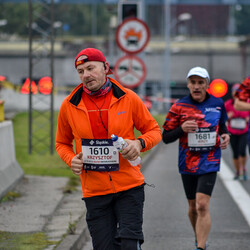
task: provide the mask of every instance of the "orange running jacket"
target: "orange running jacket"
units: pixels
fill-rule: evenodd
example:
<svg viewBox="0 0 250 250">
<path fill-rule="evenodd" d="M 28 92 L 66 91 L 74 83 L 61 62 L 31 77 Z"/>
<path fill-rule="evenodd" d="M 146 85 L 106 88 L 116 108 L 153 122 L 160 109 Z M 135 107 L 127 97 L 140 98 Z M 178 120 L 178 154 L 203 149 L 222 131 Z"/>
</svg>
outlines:
<svg viewBox="0 0 250 250">
<path fill-rule="evenodd" d="M 141 132 L 140 138 L 144 139 L 145 143 L 145 147 L 142 152 L 146 151 L 150 149 L 160 142 L 162 137 L 160 128 L 142 101 L 132 90 L 122 87 L 118 82 L 111 78 L 109 78 L 113 85 L 113 95 L 111 99 L 108 115 L 109 119 L 108 124 L 108 136 L 110 139 L 112 134 L 115 134 L 126 139 L 135 139 L 134 132 L 134 127 Z M 82 97 L 83 89 L 83 84 L 79 84 L 72 92 L 62 103 L 59 113 L 56 138 L 56 148 L 57 152 L 63 161 L 69 166 L 71 166 L 71 162 L 74 156 L 82 151 L 82 139 L 94 139 L 87 110 Z M 101 172 L 84 170 L 80 176 L 83 195 L 83 198 L 114 193 L 127 190 L 140 185 L 144 184 L 144 178 L 140 170 L 140 165 L 132 167 L 128 161 L 119 154 L 119 170 L 110 172 Z M 73 141 L 75 139 L 76 153 L 73 148 Z"/>
</svg>

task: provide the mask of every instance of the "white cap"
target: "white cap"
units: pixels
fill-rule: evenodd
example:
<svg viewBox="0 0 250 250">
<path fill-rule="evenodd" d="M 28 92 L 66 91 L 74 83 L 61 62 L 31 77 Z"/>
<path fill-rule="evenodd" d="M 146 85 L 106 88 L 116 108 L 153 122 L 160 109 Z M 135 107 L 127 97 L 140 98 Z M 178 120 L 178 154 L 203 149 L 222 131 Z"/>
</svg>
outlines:
<svg viewBox="0 0 250 250">
<path fill-rule="evenodd" d="M 203 78 L 206 78 L 208 81 L 209 84 L 210 79 L 209 75 L 206 69 L 204 68 L 199 67 L 195 67 L 191 69 L 190 69 L 187 75 L 187 79 L 191 76 L 195 75 L 199 76 Z"/>
</svg>

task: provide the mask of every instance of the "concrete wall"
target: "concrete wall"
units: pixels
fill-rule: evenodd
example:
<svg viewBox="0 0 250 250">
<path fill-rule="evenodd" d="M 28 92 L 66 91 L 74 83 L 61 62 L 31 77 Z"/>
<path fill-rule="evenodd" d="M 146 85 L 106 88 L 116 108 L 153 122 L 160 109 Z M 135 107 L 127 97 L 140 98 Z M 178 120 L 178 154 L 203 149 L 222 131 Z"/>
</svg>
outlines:
<svg viewBox="0 0 250 250">
<path fill-rule="evenodd" d="M 15 150 L 14 139 L 13 130 L 13 126 L 11 121 L 4 121 L 0 123 L 0 177 L 0 199 L 11 189 L 17 184 L 19 180 L 23 177 L 24 173 L 22 169 L 16 160 Z"/>
<path fill-rule="evenodd" d="M 2 99 L 5 101 L 4 106 L 5 113 L 11 112 L 15 113 L 22 112 L 28 112 L 29 110 L 29 95 L 27 94 L 22 94 L 11 89 L 3 89 L 0 93 L 0 99 Z M 38 94 L 32 96 L 32 102 L 36 110 L 50 110 L 50 107 L 51 99 L 50 95 L 46 96 L 44 95 Z M 64 98 L 68 95 L 65 94 L 56 94 L 54 97 L 54 110 L 58 111 Z"/>
</svg>

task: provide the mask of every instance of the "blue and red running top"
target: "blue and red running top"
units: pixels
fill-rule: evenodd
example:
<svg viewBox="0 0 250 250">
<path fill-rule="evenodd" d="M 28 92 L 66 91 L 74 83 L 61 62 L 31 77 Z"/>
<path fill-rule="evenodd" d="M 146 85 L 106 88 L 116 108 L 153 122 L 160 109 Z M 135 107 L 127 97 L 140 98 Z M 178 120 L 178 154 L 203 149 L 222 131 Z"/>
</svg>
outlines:
<svg viewBox="0 0 250 250">
<path fill-rule="evenodd" d="M 219 171 L 221 154 L 220 144 L 219 129 L 220 125 L 225 125 L 226 120 L 228 119 L 223 100 L 221 98 L 217 98 L 211 95 L 207 94 L 206 99 L 201 103 L 194 101 L 190 95 L 187 96 L 181 99 L 172 105 L 164 123 L 163 127 L 165 131 L 171 131 L 180 127 L 186 120 L 195 120 L 198 125 L 198 130 L 194 133 L 182 133 L 179 139 L 179 159 L 178 163 L 179 167 L 179 172 L 182 174 L 192 174 L 197 175 Z"/>
</svg>

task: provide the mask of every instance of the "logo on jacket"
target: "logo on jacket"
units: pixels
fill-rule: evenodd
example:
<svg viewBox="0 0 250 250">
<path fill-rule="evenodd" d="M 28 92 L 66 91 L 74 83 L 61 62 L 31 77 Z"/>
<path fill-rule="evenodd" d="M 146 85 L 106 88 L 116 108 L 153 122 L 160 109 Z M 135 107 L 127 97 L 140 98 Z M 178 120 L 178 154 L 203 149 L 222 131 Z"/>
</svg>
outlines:
<svg viewBox="0 0 250 250">
<path fill-rule="evenodd" d="M 211 108 L 205 108 L 205 111 L 208 112 L 214 112 L 219 113 L 220 111 L 220 107 L 215 107 L 217 108 L 213 107 L 209 107 Z"/>
<path fill-rule="evenodd" d="M 127 112 L 125 111 L 121 111 L 116 114 L 118 115 L 125 114 Z"/>
</svg>

